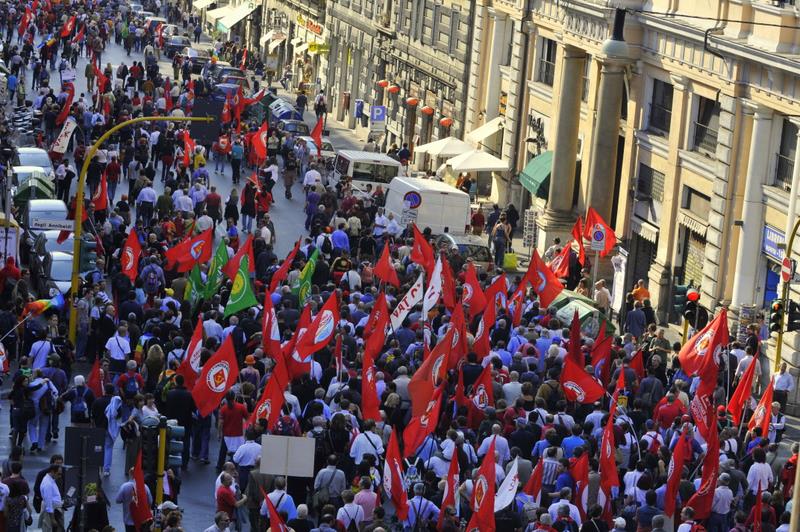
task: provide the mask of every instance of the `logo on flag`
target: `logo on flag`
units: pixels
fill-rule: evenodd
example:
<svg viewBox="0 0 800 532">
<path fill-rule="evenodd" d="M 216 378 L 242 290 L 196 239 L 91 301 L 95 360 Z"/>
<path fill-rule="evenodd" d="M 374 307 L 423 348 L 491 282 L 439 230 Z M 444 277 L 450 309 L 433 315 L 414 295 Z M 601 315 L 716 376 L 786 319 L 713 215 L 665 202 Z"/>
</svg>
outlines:
<svg viewBox="0 0 800 532">
<path fill-rule="evenodd" d="M 702 357 L 706 355 L 709 348 L 713 344 L 713 339 L 716 333 L 716 330 L 712 328 L 705 332 L 697 341 L 695 345 L 696 352 L 698 356 Z"/>
<path fill-rule="evenodd" d="M 323 311 L 314 339 L 314 343 L 321 342 L 332 335 L 334 327 L 334 319 L 333 312 L 327 309 Z"/>
<path fill-rule="evenodd" d="M 366 379 L 368 383 L 373 384 L 374 382 L 374 366 L 369 368 L 366 371 Z"/>
<path fill-rule="evenodd" d="M 221 361 L 212 366 L 207 375 L 207 383 L 209 388 L 216 393 L 220 393 L 225 390 L 228 377 L 230 373 L 230 367 L 227 361 Z"/>
<path fill-rule="evenodd" d="M 271 328 L 270 329 L 270 338 L 273 340 L 280 340 L 280 333 L 274 308 L 273 307 L 270 311 Z"/>
<path fill-rule="evenodd" d="M 477 512 L 481 507 L 489 489 L 487 480 L 484 475 L 480 475 L 475 482 L 474 489 L 474 502 L 473 511 Z"/>
<path fill-rule="evenodd" d="M 475 406 L 482 409 L 489 406 L 489 399 L 488 394 L 484 385 L 480 383 L 475 390 L 473 396 L 473 402 Z"/>
<path fill-rule="evenodd" d="M 573 381 L 565 381 L 562 385 L 566 388 L 573 392 L 577 396 L 577 401 L 582 403 L 585 399 L 586 395 L 585 392 L 581 386 Z"/>
<path fill-rule="evenodd" d="M 201 241 L 194 242 L 190 248 L 190 254 L 193 259 L 197 260 L 202 256 L 203 248 L 205 243 L 202 239 Z"/>
<path fill-rule="evenodd" d="M 474 293 L 473 286 L 467 283 L 462 284 L 463 292 L 463 301 L 466 305 L 471 300 Z"/>
<path fill-rule="evenodd" d="M 445 361 L 445 355 L 441 355 L 436 358 L 433 364 L 431 371 L 432 380 L 436 386 L 438 384 L 440 379 L 438 377 L 440 374 L 441 368 Z"/>
<path fill-rule="evenodd" d="M 268 399 L 262 403 L 258 408 L 256 414 L 256 419 L 265 419 L 269 420 L 271 413 L 271 399 Z"/>
<path fill-rule="evenodd" d="M 537 268 L 536 272 L 540 282 L 536 285 L 535 289 L 537 293 L 542 292 L 546 288 L 547 284 L 547 279 L 545 273 Z"/>
</svg>

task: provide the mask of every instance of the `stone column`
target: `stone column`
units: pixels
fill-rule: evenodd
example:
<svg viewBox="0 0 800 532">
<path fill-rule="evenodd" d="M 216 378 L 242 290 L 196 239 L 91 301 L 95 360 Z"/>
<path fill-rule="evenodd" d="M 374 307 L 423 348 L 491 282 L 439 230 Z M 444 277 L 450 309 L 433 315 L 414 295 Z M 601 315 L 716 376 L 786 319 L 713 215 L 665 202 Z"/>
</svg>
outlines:
<svg viewBox="0 0 800 532">
<path fill-rule="evenodd" d="M 789 200 L 786 219 L 786 225 L 784 233 L 787 245 L 797 219 L 797 213 L 796 215 L 798 194 L 800 194 L 800 149 L 796 149 L 795 154 L 791 187 L 789 194 Z M 798 127 L 797 148 L 800 148 L 800 127 Z M 786 254 L 794 256 L 793 250 L 786 249 Z M 792 121 L 795 125 L 800 126 L 800 122 L 793 118 Z"/>
<path fill-rule="evenodd" d="M 557 116 L 552 167 L 549 185 L 548 201 L 544 215 L 541 219 L 539 244 L 546 249 L 552 242 L 554 237 L 560 237 L 564 243 L 575 221 L 573 210 L 573 200 L 580 119 L 581 91 L 586 55 L 584 51 L 573 46 L 565 45 L 562 50 L 562 69 Z"/>
<path fill-rule="evenodd" d="M 732 307 L 737 308 L 741 306 L 754 303 L 756 279 L 756 272 L 760 256 L 757 245 L 761 240 L 764 212 L 764 204 L 762 200 L 762 188 L 765 184 L 770 152 L 761 147 L 768 146 L 772 122 L 772 111 L 759 106 L 755 108 L 745 108 L 745 114 L 753 114 L 753 120 L 746 180 L 741 217 L 743 224 L 739 238 L 732 296 Z"/>
<path fill-rule="evenodd" d="M 485 106 L 484 121 L 487 122 L 499 115 L 500 89 L 502 77 L 500 69 L 501 60 L 506 50 L 506 29 L 508 22 L 508 15 L 497 11 L 493 8 L 489 8 L 488 12 L 492 19 L 492 27 L 489 54 L 489 69 L 487 73 L 484 104 Z"/>
<path fill-rule="evenodd" d="M 600 77 L 598 100 L 595 124 L 589 156 L 588 185 L 588 206 L 593 207 L 608 224 L 613 225 L 611 209 L 613 204 L 614 184 L 617 160 L 617 148 L 619 137 L 619 125 L 624 84 L 624 63 L 615 59 L 603 58 Z"/>
</svg>

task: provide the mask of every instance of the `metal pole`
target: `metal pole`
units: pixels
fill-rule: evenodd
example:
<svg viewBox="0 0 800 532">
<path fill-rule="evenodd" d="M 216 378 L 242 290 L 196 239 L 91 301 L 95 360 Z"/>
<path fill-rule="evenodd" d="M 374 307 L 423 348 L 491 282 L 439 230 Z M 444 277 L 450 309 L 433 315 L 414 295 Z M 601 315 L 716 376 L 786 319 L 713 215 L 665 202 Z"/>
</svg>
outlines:
<svg viewBox="0 0 800 532">
<path fill-rule="evenodd" d="M 72 299 L 70 307 L 69 326 L 69 339 L 75 345 L 77 333 L 77 297 L 80 280 L 80 257 L 82 228 L 82 220 L 84 209 L 84 192 L 88 167 L 102 144 L 113 134 L 117 131 L 132 124 L 143 122 L 180 122 L 184 121 L 207 122 L 215 121 L 215 117 L 138 117 L 118 124 L 107 131 L 92 145 L 86 156 L 80 172 L 76 193 L 76 204 L 74 216 L 74 233 L 73 260 L 71 282 L 71 289 Z"/>
<path fill-rule="evenodd" d="M 589 288 L 590 293 L 594 296 L 594 288 L 597 281 L 597 277 L 599 258 L 599 251 L 595 251 L 594 255 L 594 259 L 592 267 L 592 282 Z"/>
<path fill-rule="evenodd" d="M 167 435 L 167 418 L 162 416 L 159 421 L 159 448 L 157 460 L 156 483 L 155 503 L 156 507 L 160 506 L 163 501 L 163 480 L 166 457 Z"/>
<path fill-rule="evenodd" d="M 782 315 L 781 326 L 778 332 L 774 370 L 775 372 L 779 371 L 781 360 L 781 356 L 783 341 L 784 327 L 785 321 Z M 800 217 L 794 224 L 792 232 L 785 250 L 785 256 L 791 258 L 791 254 L 793 249 L 793 244 L 798 231 L 800 228 Z M 784 311 L 784 317 L 787 310 L 789 296 L 790 282 L 783 283 L 781 299 Z M 795 490 L 793 498 L 795 506 L 798 501 L 798 491 Z M 795 508 L 794 505 L 792 513 L 793 517 L 792 523 L 797 523 L 794 519 Z"/>
<path fill-rule="evenodd" d="M 683 321 L 682 334 L 682 338 L 684 343 L 688 341 L 688 321 L 684 316 Z"/>
</svg>

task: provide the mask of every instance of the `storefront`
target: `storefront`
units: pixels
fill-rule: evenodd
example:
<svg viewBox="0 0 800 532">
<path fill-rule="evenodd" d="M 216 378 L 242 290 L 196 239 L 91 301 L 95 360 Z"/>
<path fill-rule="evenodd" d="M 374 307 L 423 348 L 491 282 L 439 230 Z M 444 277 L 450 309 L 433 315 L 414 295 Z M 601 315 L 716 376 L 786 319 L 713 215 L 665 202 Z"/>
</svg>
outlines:
<svg viewBox="0 0 800 532">
<path fill-rule="evenodd" d="M 325 27 L 309 17 L 300 14 L 295 16 L 291 42 L 293 73 L 293 84 L 298 87 L 302 84 L 313 93 L 317 92 L 322 86 L 319 73 L 324 71 L 323 58 L 327 56 L 330 50 L 327 40 L 327 32 Z"/>
<path fill-rule="evenodd" d="M 764 278 L 762 305 L 763 308 L 767 308 L 773 300 L 778 297 L 778 286 L 780 278 L 781 263 L 784 257 L 785 237 L 783 231 L 769 225 L 765 225 L 763 229 L 763 234 L 761 250 L 764 264 Z"/>
</svg>

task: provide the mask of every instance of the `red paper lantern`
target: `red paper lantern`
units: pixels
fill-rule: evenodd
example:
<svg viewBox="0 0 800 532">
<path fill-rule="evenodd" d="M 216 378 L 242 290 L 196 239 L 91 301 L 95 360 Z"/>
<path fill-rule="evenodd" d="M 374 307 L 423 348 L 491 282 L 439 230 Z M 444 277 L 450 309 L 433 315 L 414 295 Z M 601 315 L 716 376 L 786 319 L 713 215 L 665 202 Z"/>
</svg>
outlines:
<svg viewBox="0 0 800 532">
<path fill-rule="evenodd" d="M 424 114 L 428 116 L 432 116 L 434 114 L 435 110 L 433 107 L 426 105 L 421 108 L 421 112 Z"/>
<path fill-rule="evenodd" d="M 418 105 L 419 101 L 419 99 L 414 97 L 410 97 L 406 99 L 406 105 L 410 107 L 414 107 Z"/>
<path fill-rule="evenodd" d="M 395 84 L 391 84 L 387 89 L 388 92 L 392 94 L 396 94 L 400 92 L 400 86 Z"/>
<path fill-rule="evenodd" d="M 440 126 L 445 127 L 450 127 L 453 123 L 453 119 L 449 117 L 444 117 L 439 120 L 439 122 Z"/>
<path fill-rule="evenodd" d="M 388 80 L 382 79 L 377 82 L 377 85 L 381 88 L 386 88 L 389 84 Z"/>
</svg>

